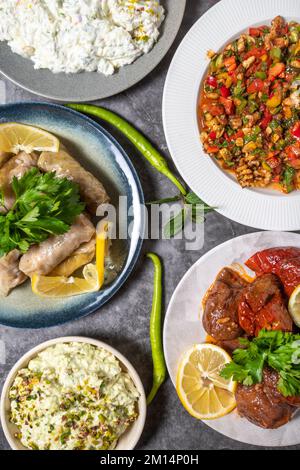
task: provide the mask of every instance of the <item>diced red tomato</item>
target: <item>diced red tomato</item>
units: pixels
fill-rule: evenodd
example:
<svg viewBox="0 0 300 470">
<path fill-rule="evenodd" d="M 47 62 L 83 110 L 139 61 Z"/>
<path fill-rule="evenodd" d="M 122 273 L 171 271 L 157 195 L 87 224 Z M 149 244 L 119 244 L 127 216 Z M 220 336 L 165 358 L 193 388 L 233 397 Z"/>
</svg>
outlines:
<svg viewBox="0 0 300 470">
<path fill-rule="evenodd" d="M 300 147 L 295 145 L 291 145 L 285 149 L 287 156 L 290 161 L 296 160 L 300 158 Z"/>
<path fill-rule="evenodd" d="M 227 98 L 229 97 L 231 93 L 230 94 L 230 89 L 229 89 L 225 86 L 224 85 L 220 88 L 220 92 L 222 97 Z"/>
<path fill-rule="evenodd" d="M 247 92 L 250 94 L 256 93 L 262 91 L 264 88 L 264 82 L 262 79 L 258 78 L 256 78 L 248 85 Z"/>
<path fill-rule="evenodd" d="M 248 52 L 244 54 L 244 60 L 248 58 L 253 56 L 257 58 L 259 58 L 266 54 L 267 52 L 265 48 L 259 48 L 253 47 L 253 48 L 248 51 Z"/>
<path fill-rule="evenodd" d="M 260 36 L 262 31 L 258 28 L 250 28 L 249 31 L 250 36 L 254 37 L 258 37 Z"/>
<path fill-rule="evenodd" d="M 269 69 L 268 79 L 272 81 L 274 81 L 275 78 L 285 71 L 285 64 L 283 63 L 278 63 L 274 65 Z"/>
<path fill-rule="evenodd" d="M 208 153 L 215 153 L 219 152 L 219 148 L 216 146 L 208 146 L 206 149 Z"/>
<path fill-rule="evenodd" d="M 224 60 L 224 64 L 228 71 L 230 72 L 234 71 L 237 67 L 236 60 L 234 56 L 230 56 L 232 57 L 229 57 Z"/>
<path fill-rule="evenodd" d="M 274 176 L 272 180 L 274 183 L 279 183 L 280 181 L 280 174 L 275 176 Z"/>
<path fill-rule="evenodd" d="M 218 83 L 217 79 L 213 76 L 209 76 L 206 81 L 208 85 L 214 88 L 217 88 L 218 87 Z"/>
<path fill-rule="evenodd" d="M 222 105 L 215 102 L 209 101 L 208 101 L 204 103 L 202 108 L 204 112 L 208 112 L 213 116 L 219 116 L 225 113 L 224 108 Z"/>
<path fill-rule="evenodd" d="M 234 141 L 239 138 L 243 138 L 244 136 L 244 134 L 242 130 L 241 129 L 234 134 L 229 137 L 228 138 L 229 141 Z"/>
<path fill-rule="evenodd" d="M 296 123 L 292 129 L 291 134 L 292 132 L 293 137 L 297 138 L 295 139 L 300 139 L 300 121 Z"/>
<path fill-rule="evenodd" d="M 235 106 L 231 98 L 225 98 L 221 96 L 220 99 L 220 103 L 224 106 L 226 115 L 227 114 L 230 115 L 234 113 Z"/>
<path fill-rule="evenodd" d="M 216 132 L 215 131 L 211 131 L 209 134 L 209 138 L 212 140 L 215 140 L 217 136 Z"/>
<path fill-rule="evenodd" d="M 272 119 L 272 115 L 267 107 L 264 112 L 264 117 L 260 124 L 260 126 L 264 131 L 267 128 Z"/>
<path fill-rule="evenodd" d="M 272 158 L 268 158 L 267 161 L 268 165 L 273 169 L 279 167 L 277 166 L 281 165 L 281 163 L 279 159 L 275 157 L 270 157 Z"/>
</svg>

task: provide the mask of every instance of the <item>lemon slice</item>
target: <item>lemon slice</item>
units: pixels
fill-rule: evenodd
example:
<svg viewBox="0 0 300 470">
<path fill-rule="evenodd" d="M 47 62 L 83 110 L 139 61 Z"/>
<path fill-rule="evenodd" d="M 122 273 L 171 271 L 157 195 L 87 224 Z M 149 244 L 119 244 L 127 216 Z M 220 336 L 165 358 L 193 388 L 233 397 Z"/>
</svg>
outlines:
<svg viewBox="0 0 300 470">
<path fill-rule="evenodd" d="M 185 408 L 193 417 L 203 420 L 207 420 L 219 418 L 231 412 L 236 407 L 235 395 L 236 385 L 235 381 L 223 379 L 219 374 L 225 364 L 232 362 L 228 353 L 216 345 L 207 343 L 195 345 L 184 354 L 178 370 L 177 379 L 177 392 L 182 403 Z"/>
<path fill-rule="evenodd" d="M 45 151 L 56 152 L 59 150 L 60 142 L 55 136 L 41 129 L 27 125 L 16 123 L 5 123 L 0 125 L 0 152 L 19 154 L 20 151 L 24 151 L 28 153 L 35 151 Z"/>
<path fill-rule="evenodd" d="M 37 295 L 49 298 L 68 297 L 90 293 L 99 291 L 104 282 L 105 266 L 105 257 L 107 252 L 109 223 L 104 221 L 98 226 L 96 242 L 96 264 L 87 264 L 83 270 L 83 278 L 76 277 L 54 276 L 41 276 L 37 274 L 34 274 L 31 281 L 32 285 L 32 291 Z"/>
<path fill-rule="evenodd" d="M 300 327 L 300 285 L 298 285 L 294 290 L 289 300 L 288 309 L 291 316 L 293 320 L 298 327 Z"/>
<path fill-rule="evenodd" d="M 76 271 L 83 266 L 87 265 L 89 263 L 94 259 L 95 255 L 95 251 L 96 239 L 94 239 L 89 242 L 85 244 L 77 250 L 73 254 L 54 269 L 50 274 L 50 276 L 61 276 L 68 277 L 72 275 Z"/>
</svg>

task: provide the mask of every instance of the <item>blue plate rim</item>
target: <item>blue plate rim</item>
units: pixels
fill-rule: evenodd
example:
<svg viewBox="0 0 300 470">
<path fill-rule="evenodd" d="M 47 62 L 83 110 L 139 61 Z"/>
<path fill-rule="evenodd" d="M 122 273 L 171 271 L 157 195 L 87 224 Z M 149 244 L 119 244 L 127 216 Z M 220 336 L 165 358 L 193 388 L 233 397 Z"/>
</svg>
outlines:
<svg viewBox="0 0 300 470">
<path fill-rule="evenodd" d="M 87 306 L 82 308 L 79 315 L 75 315 L 72 319 L 57 321 L 44 325 L 40 324 L 36 326 L 29 321 L 28 326 L 17 325 L 7 321 L 0 321 L 1 325 L 18 329 L 41 329 L 54 327 L 60 325 L 67 324 L 85 317 L 93 313 L 107 303 L 121 288 L 128 279 L 132 272 L 138 260 L 143 244 L 143 239 L 139 235 L 135 251 L 126 269 L 119 276 L 114 284 L 108 287 L 106 294 L 100 299 Z M 100 124 L 84 114 L 70 108 L 61 104 L 35 101 L 23 101 L 21 102 L 7 103 L 0 106 L 0 111 L 3 110 L 20 106 L 45 106 L 67 112 L 78 117 L 79 116 L 85 120 L 99 132 L 105 135 L 119 151 L 126 162 L 131 172 L 136 185 L 139 198 L 140 205 L 145 205 L 145 199 L 140 179 L 135 168 L 128 155 L 119 142 L 104 128 Z M 140 209 L 141 232 L 143 235 L 145 227 L 145 219 L 144 212 Z"/>
</svg>

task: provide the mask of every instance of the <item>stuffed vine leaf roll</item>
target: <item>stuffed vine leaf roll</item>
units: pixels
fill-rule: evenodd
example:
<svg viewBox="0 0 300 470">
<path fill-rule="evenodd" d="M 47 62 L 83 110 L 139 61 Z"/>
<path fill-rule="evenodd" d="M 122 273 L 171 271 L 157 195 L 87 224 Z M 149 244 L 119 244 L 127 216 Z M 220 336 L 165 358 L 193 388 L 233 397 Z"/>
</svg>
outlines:
<svg viewBox="0 0 300 470">
<path fill-rule="evenodd" d="M 86 202 L 87 208 L 92 215 L 96 215 L 97 207 L 102 204 L 109 202 L 109 198 L 103 185 L 99 182 L 97 178 L 87 171 L 71 156 L 65 151 L 65 150 L 61 150 L 58 152 L 43 152 L 38 161 L 38 167 L 45 172 L 55 172 L 58 177 L 66 177 L 79 185 L 82 199 Z"/>
<path fill-rule="evenodd" d="M 33 274 L 46 275 L 50 273 L 84 243 L 89 242 L 95 234 L 95 228 L 87 216 L 82 213 L 76 220 L 67 233 L 57 236 L 53 236 L 40 244 L 32 246 L 27 253 L 22 256 L 20 263 L 20 270 L 28 276 L 32 276 Z"/>
<path fill-rule="evenodd" d="M 24 273 L 20 271 L 19 266 L 19 260 L 21 255 L 18 250 L 14 250 L 9 253 L 1 258 L 0 259 L 0 295 L 7 296 L 10 292 L 13 289 L 24 282 L 28 278 Z"/>
</svg>

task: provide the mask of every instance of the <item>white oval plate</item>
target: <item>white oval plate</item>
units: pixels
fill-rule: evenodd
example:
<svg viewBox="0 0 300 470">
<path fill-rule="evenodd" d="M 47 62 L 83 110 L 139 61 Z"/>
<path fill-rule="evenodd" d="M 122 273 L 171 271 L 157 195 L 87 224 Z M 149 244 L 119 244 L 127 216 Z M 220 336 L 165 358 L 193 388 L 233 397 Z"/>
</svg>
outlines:
<svg viewBox="0 0 300 470">
<path fill-rule="evenodd" d="M 279 246 L 295 246 L 300 247 L 300 235 L 286 232 L 258 232 L 239 237 L 228 241 L 214 248 L 199 259 L 185 275 L 177 287 L 173 295 L 167 311 L 164 328 L 164 349 L 168 370 L 175 387 L 177 370 L 182 354 L 194 344 L 205 342 L 206 336 L 201 320 L 202 312 L 201 302 L 206 291 L 214 281 L 218 273 L 223 267 L 236 263 L 243 263 L 256 252 L 267 248 Z M 300 412 L 287 425 L 275 430 L 267 430 L 257 427 L 241 417 L 235 411 L 222 418 L 205 422 L 208 426 L 226 436 L 241 442 L 261 446 L 285 446 L 300 444 L 299 428 L 300 424 Z"/>
<path fill-rule="evenodd" d="M 265 230 L 300 230 L 300 191 L 295 191 L 287 196 L 274 190 L 242 189 L 234 178 L 220 169 L 213 159 L 205 155 L 200 142 L 197 115 L 197 103 L 200 86 L 208 65 L 206 54 L 209 49 L 217 51 L 252 25 L 269 23 L 276 15 L 281 15 L 290 20 L 300 21 L 299 0 L 222 0 L 201 17 L 185 37 L 173 58 L 166 81 L 163 102 L 163 118 L 165 134 L 170 152 L 179 172 L 192 190 L 207 203 L 214 207 L 223 215 L 242 224 Z"/>
</svg>

